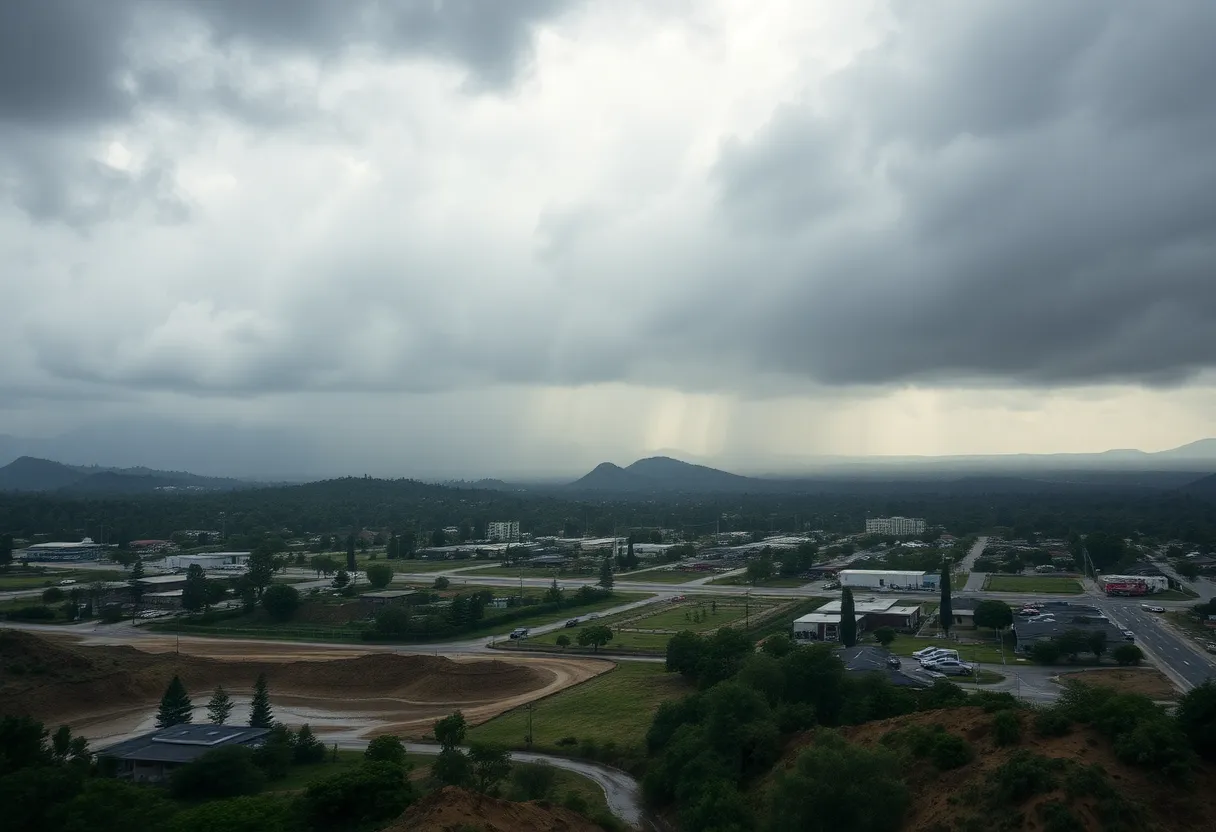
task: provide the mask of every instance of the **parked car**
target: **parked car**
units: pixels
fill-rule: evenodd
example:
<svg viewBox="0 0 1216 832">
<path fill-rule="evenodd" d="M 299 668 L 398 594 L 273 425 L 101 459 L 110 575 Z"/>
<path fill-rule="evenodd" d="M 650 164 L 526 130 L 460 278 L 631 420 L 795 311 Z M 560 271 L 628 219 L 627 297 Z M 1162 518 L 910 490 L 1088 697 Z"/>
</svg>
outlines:
<svg viewBox="0 0 1216 832">
<path fill-rule="evenodd" d="M 890 656 L 886 662 L 888 666 L 893 669 L 900 669 L 902 665 L 899 656 Z"/>
<path fill-rule="evenodd" d="M 973 667 L 970 665 L 955 659 L 947 659 L 932 664 L 928 669 L 941 674 L 955 676 L 968 675 L 973 672 Z"/>
<path fill-rule="evenodd" d="M 941 651 L 921 659 L 921 666 L 927 668 L 942 661 L 959 661 L 959 655 L 957 651 L 953 650 L 941 650 Z"/>
<path fill-rule="evenodd" d="M 580 623 L 580 619 L 576 617 L 566 621 L 564 626 L 568 628 L 576 627 Z"/>
<path fill-rule="evenodd" d="M 1158 613 L 1162 613 L 1166 612 L 1164 607 L 1145 604 L 1141 605 L 1142 609 L 1149 612 Z"/>
<path fill-rule="evenodd" d="M 77 581 L 73 579 L 65 579 L 58 582 L 58 586 L 69 586 L 73 585 L 77 583 Z"/>
<path fill-rule="evenodd" d="M 530 633 L 529 629 L 525 627 L 515 629 L 511 632 L 509 637 L 512 639 L 527 639 Z"/>
<path fill-rule="evenodd" d="M 913 652 L 912 656 L 918 659 L 922 659 L 935 653 L 942 652 L 946 649 L 939 646 L 929 646 Z"/>
</svg>

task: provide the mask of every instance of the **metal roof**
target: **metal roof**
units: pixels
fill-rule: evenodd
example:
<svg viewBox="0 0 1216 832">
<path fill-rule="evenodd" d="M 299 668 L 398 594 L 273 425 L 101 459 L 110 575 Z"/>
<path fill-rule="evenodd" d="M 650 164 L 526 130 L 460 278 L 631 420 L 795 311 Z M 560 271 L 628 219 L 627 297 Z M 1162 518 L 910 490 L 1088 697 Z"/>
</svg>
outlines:
<svg viewBox="0 0 1216 832">
<path fill-rule="evenodd" d="M 246 745 L 268 734 L 267 729 L 242 726 L 202 724 L 204 725 L 179 725 L 163 729 L 115 744 L 99 751 L 97 755 L 120 759 L 140 761 L 184 763 L 189 762 L 216 748 L 231 745 Z"/>
</svg>

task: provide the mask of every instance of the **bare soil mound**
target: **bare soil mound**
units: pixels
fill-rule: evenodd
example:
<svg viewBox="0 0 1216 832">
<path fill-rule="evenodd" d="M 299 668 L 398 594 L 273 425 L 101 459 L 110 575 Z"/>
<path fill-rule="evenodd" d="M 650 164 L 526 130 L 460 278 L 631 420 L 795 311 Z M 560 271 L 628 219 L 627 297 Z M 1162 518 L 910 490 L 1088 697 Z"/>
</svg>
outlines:
<svg viewBox="0 0 1216 832">
<path fill-rule="evenodd" d="M 1087 684 L 1112 688 L 1122 693 L 1130 693 L 1144 695 L 1156 701 L 1164 701 L 1177 699 L 1179 694 L 1177 690 L 1164 674 L 1154 668 L 1122 668 L 1094 669 L 1060 674 L 1060 681 L 1074 680 Z"/>
<path fill-rule="evenodd" d="M 1122 827 L 1151 832 L 1200 832 L 1212 829 L 1212 818 L 1216 816 L 1216 766 L 1202 765 L 1187 788 L 1168 781 L 1159 773 L 1124 764 L 1115 757 L 1110 740 L 1089 728 L 1077 725 L 1064 737 L 1041 738 L 1035 733 L 1032 712 L 1015 711 L 1022 724 L 1021 741 L 1011 746 L 998 746 L 993 738 L 993 716 L 976 707 L 918 713 L 841 729 L 842 736 L 864 746 L 875 746 L 892 731 L 916 726 L 941 728 L 964 738 L 975 752 L 974 759 L 958 768 L 940 773 L 928 759 L 919 759 L 906 769 L 905 778 L 912 797 L 902 829 L 906 832 L 947 832 L 951 830 L 996 829 L 1006 832 L 1064 828 L 1096 832 L 1112 828 L 1109 802 L 1097 797 L 1069 795 L 1064 787 L 1068 774 L 1061 773 L 1057 787 L 1038 793 L 1016 805 L 990 806 L 984 802 L 995 771 L 1019 751 L 1085 766 L 1096 764 L 1105 770 L 1109 784 L 1139 816 L 1122 815 Z M 814 735 L 805 735 L 794 742 L 779 765 L 792 766 L 799 751 L 814 743 Z M 1066 806 L 1077 823 L 1066 827 L 1048 821 L 1056 802 Z"/>
<path fill-rule="evenodd" d="M 383 832 L 452 832 L 476 829 L 480 832 L 603 832 L 602 828 L 588 819 L 565 808 L 537 802 L 517 803 L 484 796 L 453 787 L 445 787 L 428 795 L 410 808 Z"/>
<path fill-rule="evenodd" d="M 321 661 L 268 662 L 264 661 L 231 661 L 168 653 L 146 653 L 130 647 L 81 647 L 59 639 L 48 639 L 20 631 L 0 630 L 0 713 L 22 713 L 44 719 L 158 701 L 173 675 L 180 675 L 188 690 L 202 692 L 221 684 L 235 692 L 250 691 L 258 674 L 265 672 L 274 692 L 349 699 L 382 698 L 422 704 L 446 705 L 487 702 L 523 695 L 552 683 L 556 675 L 547 669 L 495 660 L 458 662 L 446 658 L 379 653 Z"/>
</svg>

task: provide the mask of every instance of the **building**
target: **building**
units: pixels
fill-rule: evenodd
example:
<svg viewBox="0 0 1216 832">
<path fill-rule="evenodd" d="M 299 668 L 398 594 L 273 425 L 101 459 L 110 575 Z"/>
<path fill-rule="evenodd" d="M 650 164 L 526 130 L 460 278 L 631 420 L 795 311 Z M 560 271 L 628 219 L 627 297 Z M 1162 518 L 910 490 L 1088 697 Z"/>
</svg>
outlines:
<svg viewBox="0 0 1216 832">
<path fill-rule="evenodd" d="M 1169 578 L 1163 575 L 1146 574 L 1144 575 L 1103 575 L 1098 578 L 1098 582 L 1105 587 L 1109 584 L 1143 584 L 1147 593 L 1155 593 L 1169 590 Z"/>
<path fill-rule="evenodd" d="M 562 568 L 569 565 L 571 558 L 565 555 L 559 554 L 551 554 L 549 555 L 542 555 L 528 559 L 527 563 L 529 567 L 538 568 Z"/>
<path fill-rule="evenodd" d="M 216 748 L 232 746 L 259 747 L 269 730 L 244 726 L 200 724 L 196 725 L 179 725 L 149 733 L 108 747 L 98 752 L 98 758 L 109 758 L 115 760 L 117 777 L 140 782 L 164 782 L 174 769 L 191 762 Z"/>
<path fill-rule="evenodd" d="M 155 539 L 143 539 L 141 540 L 134 540 L 129 543 L 129 547 L 138 553 L 142 556 L 173 551 L 178 548 L 176 544 L 169 540 Z"/>
<path fill-rule="evenodd" d="M 854 612 L 865 616 L 866 629 L 872 631 L 882 627 L 889 627 L 896 630 L 912 632 L 919 628 L 922 616 L 921 606 L 917 604 L 900 604 L 897 598 L 866 598 L 854 600 Z M 835 600 L 821 606 L 816 612 L 835 616 L 839 620 L 842 601 Z"/>
<path fill-rule="evenodd" d="M 896 536 L 916 535 L 923 534 L 927 528 L 923 518 L 887 517 L 885 518 L 867 518 L 865 530 L 867 534 L 880 534 Z"/>
<path fill-rule="evenodd" d="M 820 612 L 816 611 L 803 616 L 795 620 L 792 627 L 792 637 L 797 641 L 837 641 L 839 637 L 839 625 L 842 619 L 839 610 L 834 614 Z M 865 630 L 866 616 L 859 613 L 855 616 L 858 635 Z"/>
<path fill-rule="evenodd" d="M 33 544 L 17 554 L 17 559 L 26 562 L 72 562 L 100 560 L 107 547 L 95 542 L 88 536 L 77 542 L 52 542 Z"/>
<path fill-rule="evenodd" d="M 517 542 L 520 538 L 520 527 L 518 521 L 496 521 L 487 523 L 486 538 L 491 541 L 508 542 Z"/>
<path fill-rule="evenodd" d="M 836 652 L 848 673 L 873 673 L 884 677 L 897 687 L 924 688 L 932 687 L 932 680 L 925 678 L 921 678 L 905 673 L 902 669 L 891 667 L 888 662 L 892 655 L 887 649 L 873 645 L 856 645 L 850 648 L 841 648 Z"/>
<path fill-rule="evenodd" d="M 215 570 L 225 570 L 236 571 L 243 570 L 246 566 L 251 552 L 216 552 L 215 553 L 180 555 L 171 555 L 165 558 L 165 567 L 169 569 L 177 569 L 186 570 L 192 565 L 198 565 L 206 571 Z"/>
<path fill-rule="evenodd" d="M 1099 609 L 1086 605 L 1075 605 L 1064 601 L 1043 605 L 1040 616 L 1034 620 L 1015 620 L 1012 629 L 1016 636 L 1016 652 L 1029 652 L 1035 642 L 1047 639 L 1057 638 L 1068 630 L 1079 630 L 1086 633 L 1106 632 L 1108 646 L 1113 647 L 1125 640 L 1122 632 Z"/>
<path fill-rule="evenodd" d="M 975 629 L 974 615 L 977 599 L 973 598 L 951 598 L 951 627 Z"/>
<path fill-rule="evenodd" d="M 923 571 L 888 570 L 865 570 L 845 569 L 838 572 L 838 577 L 843 587 L 864 588 L 921 589 L 936 588 L 938 576 L 934 573 L 927 573 Z"/>
<path fill-rule="evenodd" d="M 367 602 L 374 606 L 380 606 L 392 604 L 405 604 L 423 594 L 418 591 L 414 590 L 381 590 L 363 593 L 358 597 L 362 601 Z"/>
</svg>

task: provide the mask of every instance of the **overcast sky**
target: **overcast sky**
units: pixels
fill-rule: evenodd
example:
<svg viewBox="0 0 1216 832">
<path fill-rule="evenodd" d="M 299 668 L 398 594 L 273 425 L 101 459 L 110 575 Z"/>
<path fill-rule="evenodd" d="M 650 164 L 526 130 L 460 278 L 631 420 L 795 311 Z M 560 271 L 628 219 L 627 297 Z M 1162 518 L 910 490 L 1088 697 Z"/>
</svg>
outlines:
<svg viewBox="0 0 1216 832">
<path fill-rule="evenodd" d="M 85 429 L 95 462 L 386 474 L 480 476 L 575 472 L 605 459 L 623 463 L 662 450 L 754 472 L 813 454 L 930 454 L 1163 449 L 1216 433 L 1216 4 L 1165 0 L 1042 2 L 608 0 L 8 0 L 0 4 L 0 434 L 39 438 Z M 224 438 L 265 451 L 225 457 Z"/>
</svg>

